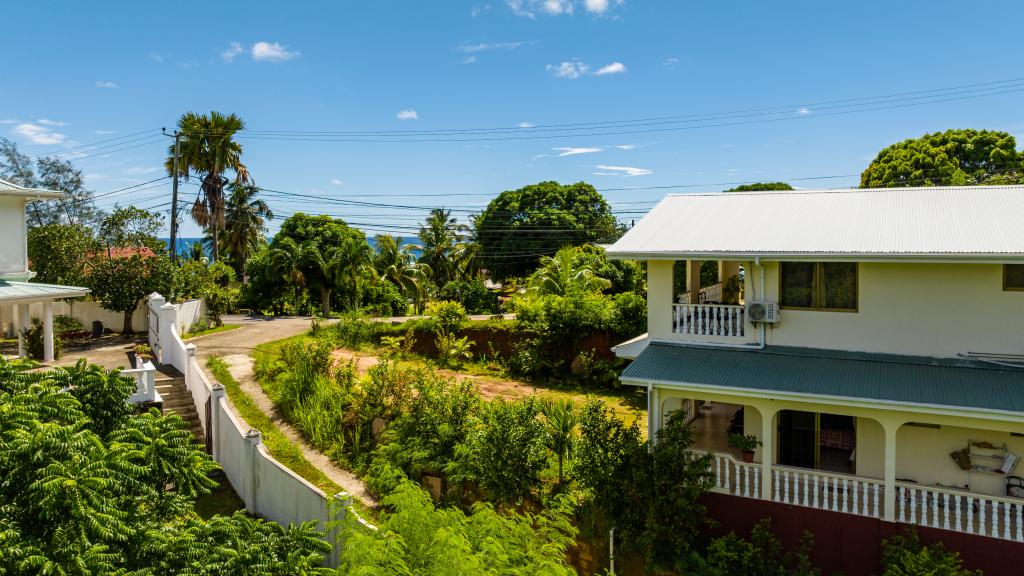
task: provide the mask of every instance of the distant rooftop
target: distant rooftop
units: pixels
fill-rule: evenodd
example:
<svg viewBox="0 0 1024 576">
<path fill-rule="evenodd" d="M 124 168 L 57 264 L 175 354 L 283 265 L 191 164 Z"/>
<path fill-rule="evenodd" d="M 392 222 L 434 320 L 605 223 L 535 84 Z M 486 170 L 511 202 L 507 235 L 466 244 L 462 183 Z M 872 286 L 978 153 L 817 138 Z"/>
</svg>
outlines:
<svg viewBox="0 0 1024 576">
<path fill-rule="evenodd" d="M 11 196 L 20 196 L 32 198 L 39 198 L 54 199 L 63 197 L 65 194 L 59 191 L 35 189 L 23 187 L 5 180 L 0 179 L 0 196 L 4 195 Z"/>
<path fill-rule="evenodd" d="M 751 192 L 668 195 L 618 241 L 606 250 L 611 257 L 644 259 L 673 258 L 715 259 L 760 257 L 770 259 L 896 260 L 900 261 L 959 260 L 1024 262 L 1024 186 L 972 186 L 964 187 L 936 187 Z"/>
</svg>

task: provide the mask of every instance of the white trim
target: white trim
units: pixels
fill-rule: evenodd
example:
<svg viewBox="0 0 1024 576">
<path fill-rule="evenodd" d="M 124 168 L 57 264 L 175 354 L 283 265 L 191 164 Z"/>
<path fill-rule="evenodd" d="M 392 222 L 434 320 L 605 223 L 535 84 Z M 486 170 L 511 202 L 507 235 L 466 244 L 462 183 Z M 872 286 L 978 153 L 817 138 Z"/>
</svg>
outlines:
<svg viewBox="0 0 1024 576">
<path fill-rule="evenodd" d="M 621 383 L 640 386 L 655 386 L 685 391 L 702 392 L 771 400 L 786 400 L 796 402 L 813 402 L 879 410 L 896 411 L 1002 421 L 1017 423 L 1024 423 L 1024 413 L 1003 410 L 978 408 L 962 409 L 941 405 L 921 403 L 902 403 L 894 401 L 874 400 L 841 396 L 799 393 L 782 391 L 720 386 L 653 379 L 625 378 L 620 377 Z"/>
<path fill-rule="evenodd" d="M 955 264 L 959 263 L 990 264 L 1024 263 L 1024 254 L 1018 253 L 909 253 L 793 252 L 789 253 L 779 252 L 644 252 L 628 251 L 618 252 L 609 250 L 605 253 L 610 260 L 713 260 L 746 261 L 752 259 L 760 259 L 764 261 L 811 261 L 885 263 L 891 262 Z"/>
</svg>

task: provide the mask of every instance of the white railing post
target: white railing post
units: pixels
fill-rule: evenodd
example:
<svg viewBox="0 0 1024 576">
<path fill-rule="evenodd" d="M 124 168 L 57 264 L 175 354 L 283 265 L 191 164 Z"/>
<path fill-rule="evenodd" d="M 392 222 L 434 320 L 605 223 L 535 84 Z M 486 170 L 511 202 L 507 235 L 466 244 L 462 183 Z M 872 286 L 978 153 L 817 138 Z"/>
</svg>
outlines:
<svg viewBox="0 0 1024 576">
<path fill-rule="evenodd" d="M 245 436 L 245 440 L 248 446 L 247 455 L 249 473 L 249 484 L 247 488 L 245 502 L 247 511 L 252 514 L 258 514 L 258 504 L 257 500 L 258 494 L 258 453 L 259 447 L 262 443 L 262 436 L 261 432 L 255 429 L 250 429 Z"/>
<path fill-rule="evenodd" d="M 225 389 L 223 385 L 215 382 L 212 386 L 210 401 L 211 405 L 210 416 L 210 420 L 206 432 L 206 436 L 211 449 L 211 455 L 214 461 L 220 463 L 222 457 L 220 443 L 220 425 L 222 400 L 226 395 Z M 204 417 L 206 411 L 200 412 L 200 418 Z"/>
<path fill-rule="evenodd" d="M 173 338 L 172 333 L 177 320 L 176 308 L 174 304 L 166 303 L 158 308 L 159 318 L 159 330 L 160 356 L 159 360 L 161 364 L 168 364 L 172 362 L 173 351 L 170 350 Z"/>
</svg>

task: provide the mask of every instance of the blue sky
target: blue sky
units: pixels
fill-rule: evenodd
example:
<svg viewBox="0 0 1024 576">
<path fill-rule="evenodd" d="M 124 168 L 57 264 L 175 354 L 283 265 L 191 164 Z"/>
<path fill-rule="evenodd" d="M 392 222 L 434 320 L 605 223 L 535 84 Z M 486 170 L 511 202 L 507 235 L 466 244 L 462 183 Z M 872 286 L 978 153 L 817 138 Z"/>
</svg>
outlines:
<svg viewBox="0 0 1024 576">
<path fill-rule="evenodd" d="M 719 190 L 724 182 L 788 179 L 803 187 L 850 186 L 879 149 L 898 140 L 953 127 L 995 128 L 1024 136 L 1020 91 L 950 101 L 838 114 L 822 102 L 896 94 L 1024 77 L 1017 55 L 1024 4 L 1013 2 L 773 2 L 597 0 L 492 0 L 488 2 L 222 2 L 122 3 L 117 8 L 72 1 L 49 7 L 23 1 L 5 7 L 5 82 L 0 91 L 0 132 L 31 155 L 62 154 L 84 169 L 89 187 L 101 194 L 159 177 L 167 143 L 154 136 L 186 110 L 235 112 L 254 133 L 242 138 L 246 161 L 259 186 L 330 200 L 267 195 L 277 213 L 326 212 L 377 231 L 408 232 L 424 212 L 415 207 L 450 206 L 463 217 L 501 191 L 546 179 L 590 182 L 605 192 L 624 220 L 634 218 L 667 192 Z M 311 132 L 472 129 L 499 127 L 509 131 L 442 142 L 338 142 L 294 133 Z M 748 116 L 753 122 L 705 120 L 679 125 L 624 123 L 616 129 L 544 131 L 543 126 L 717 113 L 773 107 L 772 116 Z M 104 208 L 118 202 L 157 208 L 169 197 L 169 185 L 162 182 L 100 199 Z M 342 205 L 336 198 L 414 207 L 398 208 Z M 256 131 L 285 131 L 285 139 L 269 139 Z M 195 187 L 183 186 L 183 198 L 194 198 Z M 197 231 L 185 217 L 184 235 Z M 98 148 L 81 146 L 117 137 Z"/>
</svg>

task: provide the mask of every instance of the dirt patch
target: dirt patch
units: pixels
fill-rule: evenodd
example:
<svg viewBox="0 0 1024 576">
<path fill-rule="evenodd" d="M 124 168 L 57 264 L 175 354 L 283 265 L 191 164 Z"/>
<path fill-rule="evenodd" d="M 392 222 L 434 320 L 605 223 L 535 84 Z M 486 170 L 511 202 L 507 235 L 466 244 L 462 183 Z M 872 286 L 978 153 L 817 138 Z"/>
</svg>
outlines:
<svg viewBox="0 0 1024 576">
<path fill-rule="evenodd" d="M 233 354 L 222 357 L 231 375 L 239 383 L 240 387 L 254 402 L 263 413 L 270 417 L 283 435 L 300 448 L 305 458 L 314 466 L 322 471 L 326 476 L 368 507 L 377 507 L 377 502 L 370 494 L 365 484 L 353 473 L 337 466 L 330 458 L 307 443 L 298 431 L 279 416 L 273 403 L 256 380 L 253 373 L 254 359 L 244 354 Z"/>
<path fill-rule="evenodd" d="M 337 349 L 332 352 L 332 357 L 335 362 L 347 362 L 355 360 L 356 364 L 356 369 L 359 374 L 364 374 L 373 366 L 379 364 L 379 359 L 377 356 L 361 354 L 350 350 L 342 349 Z"/>
</svg>

